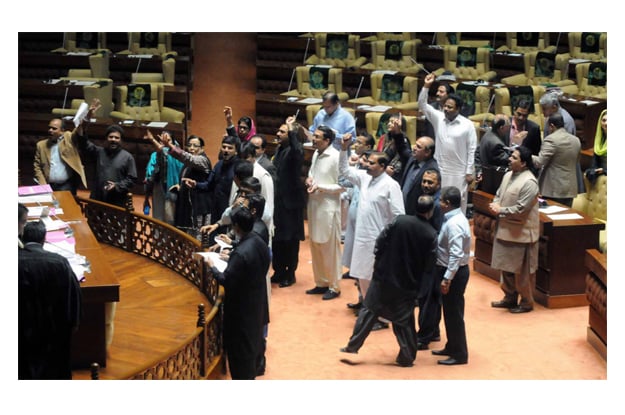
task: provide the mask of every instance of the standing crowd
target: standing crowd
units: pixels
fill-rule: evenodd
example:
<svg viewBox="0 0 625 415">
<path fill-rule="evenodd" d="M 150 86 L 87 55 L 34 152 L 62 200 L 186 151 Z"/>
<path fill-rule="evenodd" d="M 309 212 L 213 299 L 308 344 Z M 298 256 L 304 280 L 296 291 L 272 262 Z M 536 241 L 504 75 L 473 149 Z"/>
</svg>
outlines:
<svg viewBox="0 0 625 415">
<path fill-rule="evenodd" d="M 204 138 L 191 134 L 183 144 L 166 131 L 156 135 L 146 129 L 145 139 L 154 149 L 145 172 L 145 212 L 207 243 L 228 264 L 222 272 L 207 258 L 215 278 L 225 287 L 223 342 L 232 379 L 252 379 L 265 373 L 265 351 L 269 328 L 271 283 L 283 289 L 296 284 L 300 242 L 304 240 L 307 222 L 314 280 L 305 292 L 329 300 L 339 298 L 341 278 L 355 278 L 359 295 L 356 302 L 347 304 L 357 315 L 353 332 L 342 352 L 357 353 L 371 331 L 391 327 L 400 347 L 395 363 L 403 367 L 413 366 L 418 351 L 441 339 L 440 320 L 444 322 L 447 343 L 431 353 L 442 356 L 439 365 L 468 364 L 469 355 L 464 319 L 464 295 L 469 279 L 471 229 L 466 215 L 470 188 L 483 182 L 483 171 L 498 167 L 505 172 L 488 209 L 498 218 L 491 266 L 501 271 L 502 300 L 490 304 L 517 314 L 532 311 L 534 276 L 538 264 L 539 196 L 570 206 L 582 183 L 578 160 L 580 145 L 570 116 L 550 94 L 539 101 L 545 116 L 544 139 L 539 136 L 541 128 L 527 119 L 530 106 L 526 101 L 517 102 L 512 117 L 496 114 L 492 127 L 478 143 L 475 125 L 460 113 L 464 102 L 450 87 L 440 88 L 434 103 L 430 103 L 430 90 L 436 81 L 434 74 L 427 74 L 419 96 L 419 109 L 426 117 L 429 134 L 417 138 L 413 145 L 407 136 L 405 116 L 396 112 L 385 119 L 383 145 L 365 131 L 357 132 L 354 117 L 342 107 L 337 95 L 327 91 L 312 124 L 307 130 L 290 115 L 276 131 L 277 148 L 271 158 L 265 152 L 267 144 L 250 117 L 241 117 L 235 126 L 231 107 L 225 107 L 226 128 L 216 164 L 207 157 Z M 20 378 L 72 378 L 67 365 L 67 336 L 79 324 L 80 292 L 76 293 L 70 269 L 54 255 L 41 256 L 41 229 L 23 224 L 23 208 L 19 206 L 20 353 Z M 49 138 L 38 142 L 33 166 L 38 183 L 75 193 L 80 185 L 91 190 L 91 198 L 124 207 L 128 192 L 139 180 L 133 156 L 123 148 L 123 128 L 113 124 L 105 131 L 106 146 L 95 145 L 88 137 L 88 121 L 67 132 L 59 118 L 49 121 Z M 56 314 L 50 314 L 62 332 L 47 336 L 58 352 L 58 359 L 36 347 L 45 341 L 27 336 L 34 324 L 49 324 L 35 317 L 43 299 L 40 291 L 32 288 L 43 282 L 40 264 L 71 281 L 49 289 L 59 291 Z M 607 174 L 607 112 L 602 117 L 596 163 L 586 177 Z M 314 151 L 307 175 L 303 180 L 304 142 L 310 142 Z M 95 165 L 95 176 L 88 185 L 83 165 L 88 160 Z M 89 107 L 90 115 L 99 108 L 96 99 Z"/>
</svg>

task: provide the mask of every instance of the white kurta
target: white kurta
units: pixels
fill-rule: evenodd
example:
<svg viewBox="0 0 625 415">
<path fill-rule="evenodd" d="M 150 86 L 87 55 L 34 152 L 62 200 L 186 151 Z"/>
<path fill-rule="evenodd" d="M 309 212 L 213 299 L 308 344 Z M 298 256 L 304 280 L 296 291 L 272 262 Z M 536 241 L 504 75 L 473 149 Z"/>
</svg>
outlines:
<svg viewBox="0 0 625 415">
<path fill-rule="evenodd" d="M 435 152 L 434 157 L 437 161 L 441 175 L 441 187 L 454 186 L 460 189 L 462 196 L 462 209 L 465 213 L 468 194 L 468 186 L 465 175 L 474 174 L 474 160 L 477 143 L 477 136 L 473 122 L 459 114 L 453 121 L 447 120 L 444 113 L 427 103 L 429 88 L 422 88 L 419 97 L 419 109 L 423 112 L 434 128 L 435 134 Z"/>
<path fill-rule="evenodd" d="M 376 240 L 383 228 L 387 225 L 398 215 L 405 214 L 402 191 L 397 181 L 386 173 L 374 178 L 364 170 L 359 170 L 354 167 L 348 166 L 346 151 L 341 151 L 339 165 L 340 174 L 359 188 L 358 210 L 354 233 L 353 248 L 350 271 L 351 276 L 361 279 L 371 280 L 375 258 L 374 251 Z"/>
</svg>

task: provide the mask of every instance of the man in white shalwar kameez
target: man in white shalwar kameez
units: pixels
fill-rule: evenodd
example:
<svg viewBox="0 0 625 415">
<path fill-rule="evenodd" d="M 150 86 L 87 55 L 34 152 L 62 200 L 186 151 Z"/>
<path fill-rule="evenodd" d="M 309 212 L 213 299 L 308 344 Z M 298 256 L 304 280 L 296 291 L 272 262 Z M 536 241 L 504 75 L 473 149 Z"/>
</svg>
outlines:
<svg viewBox="0 0 625 415">
<path fill-rule="evenodd" d="M 453 93 L 449 95 L 443 105 L 443 111 L 438 110 L 428 103 L 429 90 L 436 78 L 434 74 L 427 74 L 424 80 L 424 85 L 419 94 L 418 101 L 419 108 L 424 114 L 435 130 L 435 145 L 436 151 L 434 157 L 437 161 L 441 175 L 441 187 L 456 186 L 461 192 L 461 210 L 466 214 L 468 195 L 468 186 L 474 179 L 474 157 L 477 145 L 477 136 L 473 122 L 459 114 L 462 104 L 462 99 Z"/>
<path fill-rule="evenodd" d="M 339 174 L 359 188 L 358 212 L 355 227 L 350 271 L 350 275 L 358 279 L 362 295 L 364 299 L 372 277 L 375 257 L 374 252 L 376 239 L 382 230 L 387 225 L 397 216 L 405 214 L 402 192 L 398 182 L 385 173 L 389 160 L 383 152 L 373 152 L 369 156 L 366 170 L 360 170 L 348 165 L 348 157 L 347 150 L 351 143 L 351 138 L 347 134 L 343 136 L 342 148 L 339 159 Z"/>
</svg>

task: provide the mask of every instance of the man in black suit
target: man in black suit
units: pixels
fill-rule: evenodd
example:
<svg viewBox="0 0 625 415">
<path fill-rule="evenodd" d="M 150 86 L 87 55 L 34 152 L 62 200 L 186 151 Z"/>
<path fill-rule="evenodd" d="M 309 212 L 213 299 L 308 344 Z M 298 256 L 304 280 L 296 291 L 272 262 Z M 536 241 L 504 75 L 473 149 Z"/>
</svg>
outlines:
<svg viewBox="0 0 625 415">
<path fill-rule="evenodd" d="M 522 145 L 530 149 L 533 155 L 538 155 L 542 143 L 539 125 L 528 119 L 531 107 L 531 103 L 529 101 L 521 99 L 517 104 L 515 108 L 513 108 L 513 115 L 511 118 L 511 125 L 509 133 L 509 145 L 512 147 L 516 147 Z"/>
<path fill-rule="evenodd" d="M 492 194 L 495 194 L 504 173 L 507 169 L 511 152 L 509 145 L 509 138 L 511 122 L 509 118 L 503 114 L 496 114 L 492 122 L 491 128 L 480 140 L 479 147 L 475 153 L 475 166 L 477 181 L 480 185 L 480 189 Z"/>
<path fill-rule="evenodd" d="M 241 379 L 254 380 L 257 374 L 257 360 L 262 353 L 264 339 L 263 330 L 269 318 L 268 308 L 266 276 L 270 262 L 268 246 L 253 229 L 255 217 L 247 207 L 239 207 L 233 211 L 231 218 L 233 229 L 238 241 L 237 245 L 230 253 L 227 266 L 222 273 L 215 267 L 210 256 L 205 259 L 215 278 L 225 289 L 223 329 L 224 348 L 227 354 L 229 368 L 232 379 Z"/>
<path fill-rule="evenodd" d="M 72 379 L 71 366 L 71 344 L 72 334 L 78 326 L 80 320 L 82 301 L 80 284 L 67 259 L 60 255 L 43 249 L 47 229 L 42 221 L 26 223 L 22 237 L 24 248 L 18 250 L 18 345 L 19 349 L 18 360 L 18 379 Z"/>
<path fill-rule="evenodd" d="M 436 255 L 436 232 L 428 221 L 432 214 L 434 205 L 433 196 L 425 195 L 418 199 L 416 209 L 418 215 L 400 215 L 384 228 L 376 240 L 373 276 L 362 307 L 347 346 L 339 350 L 345 353 L 357 353 L 364 343 L 379 316 L 390 320 L 400 348 L 396 361 L 399 366 L 406 367 L 412 366 L 417 354 L 417 336 L 414 309 L 424 274 L 432 269 Z"/>
<path fill-rule="evenodd" d="M 401 134 L 401 129 L 397 134 L 397 127 L 393 127 L 389 132 L 395 141 L 395 144 L 400 157 L 401 162 L 404 167 L 402 176 L 399 183 L 402 189 L 404 199 L 405 213 L 411 215 L 415 215 L 418 197 L 423 194 L 421 184 L 423 176 L 423 172 L 428 169 L 434 169 L 438 170 L 438 162 L 434 159 L 435 147 L 435 141 L 431 137 L 425 136 L 419 137 L 416 141 L 411 151 L 406 142 Z"/>
<path fill-rule="evenodd" d="M 295 272 L 298 266 L 298 259 L 300 243 L 305 238 L 304 223 L 304 209 L 306 205 L 306 191 L 301 176 L 304 153 L 303 147 L 298 138 L 298 131 L 301 127 L 295 121 L 295 117 L 291 116 L 278 129 L 277 135 L 280 142 L 273 159 L 273 163 L 276 167 L 276 179 L 274 189 L 274 235 L 272 241 L 272 262 L 274 273 L 271 279 L 271 283 L 278 283 L 281 288 L 293 285 L 296 281 Z"/>
</svg>

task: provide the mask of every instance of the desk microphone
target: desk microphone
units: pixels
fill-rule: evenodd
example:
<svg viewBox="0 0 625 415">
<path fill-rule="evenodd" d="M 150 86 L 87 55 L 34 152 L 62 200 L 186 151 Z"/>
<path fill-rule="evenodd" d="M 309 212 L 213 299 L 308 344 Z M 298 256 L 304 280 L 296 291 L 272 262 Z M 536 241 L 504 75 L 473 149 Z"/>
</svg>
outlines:
<svg viewBox="0 0 625 415">
<path fill-rule="evenodd" d="M 139 59 L 136 70 L 135 69 L 135 74 L 138 73 L 139 69 L 142 59 L 140 56 Z"/>
<path fill-rule="evenodd" d="M 304 65 L 306 61 L 307 52 L 309 47 L 310 39 L 311 39 L 310 36 L 307 40 L 307 44 L 305 50 L 303 62 Z"/>
<path fill-rule="evenodd" d="M 558 47 L 560 39 L 561 33 L 562 32 L 558 32 L 558 35 L 556 43 L 555 48 L 556 49 L 554 53 L 558 54 L 557 53 Z"/>
<path fill-rule="evenodd" d="M 296 68 L 293 68 L 292 74 L 290 80 L 289 85 L 287 91 L 287 92 L 291 90 L 291 88 L 293 80 L 295 74 Z"/>
<path fill-rule="evenodd" d="M 357 91 L 355 95 L 354 100 L 358 98 L 361 88 L 362 84 L 364 80 L 364 74 L 361 78 Z M 354 107 L 356 107 L 357 103 L 354 103 Z"/>
<path fill-rule="evenodd" d="M 436 37 L 437 33 L 435 31 L 432 38 L 432 40 L 431 45 L 435 45 Z"/>
<path fill-rule="evenodd" d="M 67 97 L 68 95 L 69 86 L 70 85 L 66 86 L 64 98 L 62 108 L 62 110 L 61 114 L 64 114 L 64 109 L 65 111 Z"/>
</svg>

